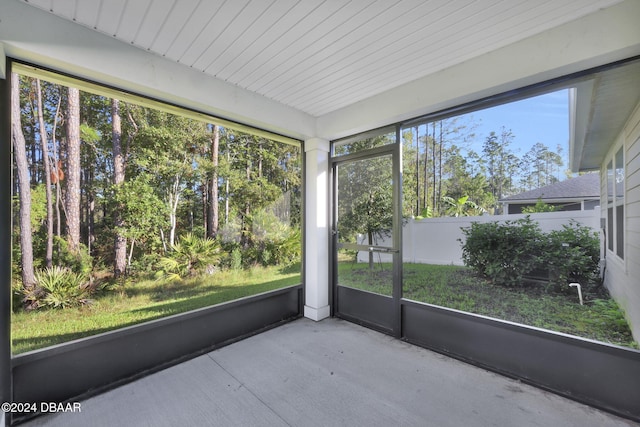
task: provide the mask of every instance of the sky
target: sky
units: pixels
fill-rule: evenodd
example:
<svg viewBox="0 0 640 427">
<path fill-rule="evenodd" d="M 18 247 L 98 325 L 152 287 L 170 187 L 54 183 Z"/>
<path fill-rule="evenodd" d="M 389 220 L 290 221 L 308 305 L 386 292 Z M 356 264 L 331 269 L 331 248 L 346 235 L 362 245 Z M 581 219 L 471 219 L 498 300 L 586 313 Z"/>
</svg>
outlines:
<svg viewBox="0 0 640 427">
<path fill-rule="evenodd" d="M 563 150 L 562 154 L 565 169 L 568 169 L 568 152 L 569 130 L 568 105 L 568 89 L 558 91 L 527 99 L 471 113 L 466 116 L 471 116 L 478 125 L 475 130 L 476 136 L 475 141 L 469 148 L 479 153 L 482 149 L 482 143 L 492 130 L 499 134 L 503 126 L 508 130 L 510 129 L 515 136 L 511 149 L 521 158 L 536 142 L 541 142 L 554 151 L 559 143 Z"/>
</svg>

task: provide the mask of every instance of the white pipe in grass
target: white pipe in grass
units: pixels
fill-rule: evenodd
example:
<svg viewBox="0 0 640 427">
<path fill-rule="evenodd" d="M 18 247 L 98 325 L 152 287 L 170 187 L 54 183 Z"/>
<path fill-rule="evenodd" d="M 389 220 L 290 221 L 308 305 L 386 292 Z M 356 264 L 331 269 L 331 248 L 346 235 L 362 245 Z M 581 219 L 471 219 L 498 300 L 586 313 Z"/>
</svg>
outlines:
<svg viewBox="0 0 640 427">
<path fill-rule="evenodd" d="M 583 299 L 581 289 L 581 285 L 578 283 L 572 283 L 568 285 L 571 287 L 575 287 L 577 288 L 580 304 L 581 305 L 583 305 Z"/>
</svg>

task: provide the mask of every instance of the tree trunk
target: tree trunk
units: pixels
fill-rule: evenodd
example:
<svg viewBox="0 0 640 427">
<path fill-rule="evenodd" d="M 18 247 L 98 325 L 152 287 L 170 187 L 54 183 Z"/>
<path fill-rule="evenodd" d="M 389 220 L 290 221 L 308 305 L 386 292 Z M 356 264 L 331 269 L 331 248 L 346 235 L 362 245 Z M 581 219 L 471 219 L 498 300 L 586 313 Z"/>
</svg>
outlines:
<svg viewBox="0 0 640 427">
<path fill-rule="evenodd" d="M 31 222 L 31 194 L 29 173 L 25 143 L 25 138 L 22 130 L 20 106 L 20 83 L 18 74 L 11 73 L 11 113 L 12 135 L 19 188 L 19 193 L 20 207 L 19 214 L 22 278 L 24 289 L 30 289 L 34 287 L 36 282 L 35 278 L 33 262 L 33 252 Z"/>
<path fill-rule="evenodd" d="M 428 168 L 429 150 L 429 128 L 427 123 L 425 126 L 425 150 L 424 173 L 424 180 L 423 185 L 424 183 L 423 196 L 424 200 L 423 201 L 424 205 L 423 208 L 428 210 L 429 201 L 429 197 L 428 193 L 429 189 Z"/>
<path fill-rule="evenodd" d="M 52 175 L 48 147 L 48 139 L 44 119 L 41 87 L 40 80 L 36 78 L 37 103 L 38 117 L 43 157 L 43 163 L 45 179 L 46 195 L 46 223 L 47 229 L 45 262 L 47 267 L 52 267 L 53 247 L 53 197 L 51 189 L 52 182 Z"/>
<path fill-rule="evenodd" d="M 201 204 L 202 209 L 201 213 L 203 220 L 203 237 L 206 237 L 210 234 L 208 233 L 209 227 L 208 223 L 209 201 L 208 189 L 209 181 L 205 180 L 202 185 Z"/>
<path fill-rule="evenodd" d="M 248 221 L 249 216 L 251 212 L 251 205 L 248 199 L 245 205 L 244 214 L 242 218 L 241 237 L 241 245 L 243 249 L 247 249 L 249 246 L 249 233 L 250 233 Z M 247 158 L 246 169 L 246 178 L 249 183 L 251 180 L 251 162 L 249 158 Z"/>
<path fill-rule="evenodd" d="M 27 142 L 25 137 L 25 146 L 30 153 L 30 160 L 28 164 L 31 165 L 30 174 L 30 187 L 36 187 L 40 181 L 39 180 L 38 159 L 37 145 L 35 141 L 36 123 L 36 116 L 34 113 L 35 106 L 33 104 L 33 89 L 31 86 L 29 96 L 29 103 L 31 112 L 30 116 L 31 116 L 30 124 L 21 123 L 26 131 L 28 125 L 30 128 L 28 134 L 32 136 L 30 138 L 31 142 L 27 148 Z"/>
<path fill-rule="evenodd" d="M 207 237 L 215 238 L 217 234 L 219 226 L 219 220 L 218 169 L 219 161 L 218 157 L 219 151 L 219 128 L 217 125 L 213 125 L 213 135 L 211 141 L 211 150 L 212 170 L 211 175 L 209 178 L 209 185 L 208 194 L 209 206 L 207 220 Z"/>
<path fill-rule="evenodd" d="M 436 179 L 436 123 L 432 121 L 432 128 L 433 132 L 432 139 L 432 208 L 435 216 L 439 214 L 437 210 Z"/>
<path fill-rule="evenodd" d="M 111 99 L 112 130 L 113 159 L 114 169 L 114 184 L 117 192 L 119 186 L 125 181 L 125 161 L 122 150 L 122 133 L 119 101 L 116 99 Z M 114 211 L 115 243 L 114 241 L 114 277 L 118 278 L 125 273 L 127 264 L 127 241 L 121 231 L 124 224 L 120 208 L 116 207 Z"/>
<path fill-rule="evenodd" d="M 443 142 L 444 144 L 443 135 L 443 124 L 441 119 L 439 122 L 439 144 L 438 167 L 438 190 L 437 194 L 438 208 L 438 212 L 441 206 L 442 190 L 442 160 Z"/>
<path fill-rule="evenodd" d="M 230 207 L 229 197 L 230 199 L 230 183 L 229 178 L 228 176 L 225 180 L 225 223 L 226 225 L 229 221 Z M 230 163 L 230 153 L 229 148 L 227 142 L 227 163 Z"/>
<path fill-rule="evenodd" d="M 52 134 L 53 162 L 55 162 L 56 166 L 53 171 L 52 178 L 55 184 L 56 196 L 55 204 L 56 222 L 56 235 L 59 239 L 61 236 L 61 215 L 60 206 L 62 201 L 61 192 L 61 182 L 64 178 L 64 175 L 62 171 L 60 157 L 57 151 L 56 136 L 58 119 L 60 111 L 62 97 L 60 92 L 59 94 L 54 119 Z"/>
<path fill-rule="evenodd" d="M 70 250 L 75 251 L 79 251 L 80 237 L 80 173 L 81 169 L 80 154 L 80 101 L 79 90 L 76 88 L 68 88 L 68 99 L 66 119 L 66 149 L 67 153 L 66 196 L 65 204 L 66 222 L 66 228 Z"/>
<path fill-rule="evenodd" d="M 416 156 L 415 160 L 416 192 L 416 211 L 415 216 L 421 215 L 420 206 L 420 188 L 419 153 L 419 126 L 415 126 L 416 136 Z"/>
<path fill-rule="evenodd" d="M 369 199 L 367 213 L 367 221 L 375 214 L 374 209 L 375 204 L 374 201 L 374 196 L 373 192 L 369 192 Z M 373 231 L 368 224 L 367 227 L 367 232 L 368 244 L 370 248 L 374 245 L 374 238 Z M 370 272 L 373 272 L 374 262 L 373 251 L 369 250 L 368 254 L 368 258 L 369 268 Z"/>
<path fill-rule="evenodd" d="M 179 204 L 180 194 L 180 189 L 181 175 L 175 175 L 174 180 L 171 187 L 167 192 L 167 198 L 169 207 L 170 227 L 169 240 L 169 244 L 172 248 L 175 244 L 176 233 L 177 223 L 177 212 Z"/>
<path fill-rule="evenodd" d="M 94 189 L 95 173 L 93 168 L 93 164 L 88 166 L 87 181 L 87 217 L 87 244 L 90 255 L 92 252 L 92 246 L 95 241 L 95 204 Z"/>
<path fill-rule="evenodd" d="M 374 256 L 373 251 L 370 250 L 368 253 L 368 259 L 369 271 L 372 272 L 374 267 Z M 368 231 L 367 234 L 368 241 L 368 245 L 371 247 L 373 244 L 373 235 L 372 231 Z"/>
<path fill-rule="evenodd" d="M 263 156 L 263 140 L 261 139 L 259 140 L 258 151 L 259 155 L 258 156 L 258 178 L 262 178 L 263 176 L 262 170 Z"/>
</svg>

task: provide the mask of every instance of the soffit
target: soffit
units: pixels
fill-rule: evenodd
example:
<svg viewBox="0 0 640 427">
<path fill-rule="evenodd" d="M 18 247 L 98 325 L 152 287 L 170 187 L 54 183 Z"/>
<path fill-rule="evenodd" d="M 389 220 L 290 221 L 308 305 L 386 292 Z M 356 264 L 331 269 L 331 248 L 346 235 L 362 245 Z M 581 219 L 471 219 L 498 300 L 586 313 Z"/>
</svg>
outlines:
<svg viewBox="0 0 640 427">
<path fill-rule="evenodd" d="M 339 109 L 574 20 L 620 2 L 620 0 L 541 0 L 534 2 L 523 0 L 352 0 L 108 0 L 21 0 L 26 3 L 134 46 L 200 71 L 205 74 L 317 117 Z"/>
<path fill-rule="evenodd" d="M 597 73 L 591 78 L 576 85 L 576 125 L 573 140 L 572 170 L 599 170 L 607 154 L 634 110 L 640 102 L 640 59 L 628 64 Z"/>
</svg>

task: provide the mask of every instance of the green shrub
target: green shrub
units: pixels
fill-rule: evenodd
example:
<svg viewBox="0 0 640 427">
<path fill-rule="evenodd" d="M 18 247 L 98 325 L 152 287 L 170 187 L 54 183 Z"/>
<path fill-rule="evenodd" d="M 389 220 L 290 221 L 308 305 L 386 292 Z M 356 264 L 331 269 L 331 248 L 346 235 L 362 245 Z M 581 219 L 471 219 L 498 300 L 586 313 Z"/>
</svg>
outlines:
<svg viewBox="0 0 640 427">
<path fill-rule="evenodd" d="M 206 272 L 204 271 L 212 272 L 217 266 L 220 259 L 220 247 L 219 242 L 213 239 L 196 237 L 193 233 L 188 233 L 179 239 L 178 243 L 174 244 L 170 252 L 164 257 L 160 258 L 158 263 L 162 272 L 162 276 L 171 280 L 175 280 L 189 276 L 193 276 Z"/>
<path fill-rule="evenodd" d="M 242 269 L 242 253 L 239 247 L 234 247 L 236 248 L 233 248 L 230 254 L 230 268 L 233 270 L 238 270 Z"/>
<path fill-rule="evenodd" d="M 250 246 L 243 251 L 243 262 L 246 267 L 254 265 L 260 265 L 264 266 L 275 265 L 287 266 L 300 261 L 301 249 L 301 233 L 299 229 L 295 228 L 284 222 L 271 212 L 262 210 L 253 215 L 249 242 Z"/>
<path fill-rule="evenodd" d="M 157 267 L 160 261 L 161 255 L 158 253 L 152 252 L 154 253 L 144 254 L 138 258 L 134 257 L 131 261 L 131 263 L 127 268 L 127 276 L 141 276 L 143 277 L 149 274 Z"/>
<path fill-rule="evenodd" d="M 473 222 L 470 227 L 460 228 L 466 238 L 462 245 L 464 263 L 478 273 L 495 283 L 506 286 L 521 286 L 525 276 L 537 268 L 541 263 L 544 252 L 540 251 L 541 243 L 544 239 L 538 225 L 528 217 L 514 221 L 482 223 Z"/>
<path fill-rule="evenodd" d="M 296 229 L 291 227 L 288 223 L 281 220 L 272 212 L 267 210 L 263 210 L 253 214 L 251 225 L 250 241 L 252 246 L 245 251 L 245 264 L 258 264 L 263 266 L 276 265 L 287 265 L 291 263 L 291 259 L 299 253 L 300 241 L 300 233 Z"/>
<path fill-rule="evenodd" d="M 243 267 L 243 252 L 239 242 L 233 241 L 227 241 L 220 239 L 221 249 L 221 253 L 220 260 L 219 264 L 221 268 L 225 269 L 236 270 L 241 270 Z"/>
<path fill-rule="evenodd" d="M 24 290 L 24 300 L 30 308 L 37 308 L 46 306 L 54 308 L 63 308 L 90 303 L 89 297 L 91 293 L 91 287 L 86 274 L 74 272 L 68 267 L 55 266 L 50 268 L 38 269 L 35 274 L 36 282 L 36 286 L 32 289 Z"/>
<path fill-rule="evenodd" d="M 272 241 L 267 244 L 267 251 L 268 249 L 272 259 L 271 264 L 288 266 L 300 261 L 301 255 L 301 231 L 298 229 L 290 229 L 285 237 L 277 241 Z"/>
<path fill-rule="evenodd" d="M 78 273 L 88 276 L 91 272 L 93 267 L 93 259 L 89 252 L 88 248 L 84 245 L 81 242 L 77 251 L 72 251 L 69 247 L 68 242 L 63 238 L 54 235 L 54 245 L 53 264 L 66 267 L 72 271 Z"/>
<path fill-rule="evenodd" d="M 598 284 L 599 257 L 600 253 L 598 236 L 588 227 L 583 226 L 572 220 L 560 230 L 542 233 L 536 223 L 527 216 L 524 220 L 484 223 L 472 223 L 471 227 L 461 228 L 466 238 L 462 245 L 464 263 L 477 273 L 500 285 L 509 286 L 520 286 L 529 274 L 536 270 L 543 270 L 549 273 L 549 281 L 557 290 L 570 291 L 566 285 L 568 281 L 575 281 L 580 283 L 585 291 L 594 291 Z"/>
<path fill-rule="evenodd" d="M 534 206 L 527 206 L 522 208 L 522 213 L 526 214 L 552 212 L 559 211 L 562 207 L 548 204 L 544 202 L 539 198 Z"/>
<path fill-rule="evenodd" d="M 552 272 L 551 280 L 554 285 L 561 286 L 570 281 L 577 281 L 587 290 L 599 284 L 598 280 L 600 252 L 600 243 L 597 234 L 588 227 L 582 226 L 573 220 L 567 225 L 563 225 L 563 229 L 550 232 L 547 236 L 547 244 L 544 250 L 544 260 Z"/>
<path fill-rule="evenodd" d="M 11 285 L 12 297 L 12 312 L 16 313 L 23 309 L 23 304 L 25 296 L 25 292 L 21 282 L 23 281 L 13 280 Z"/>
</svg>

